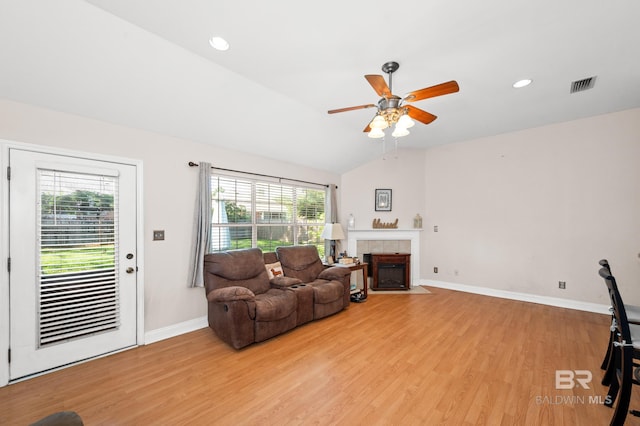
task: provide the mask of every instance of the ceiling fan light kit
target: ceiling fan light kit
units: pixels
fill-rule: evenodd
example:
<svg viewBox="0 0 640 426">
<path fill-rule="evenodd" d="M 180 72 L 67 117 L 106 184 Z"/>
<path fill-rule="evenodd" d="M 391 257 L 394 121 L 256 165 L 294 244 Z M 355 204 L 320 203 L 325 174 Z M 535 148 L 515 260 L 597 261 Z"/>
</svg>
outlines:
<svg viewBox="0 0 640 426">
<path fill-rule="evenodd" d="M 408 102 L 414 102 L 429 98 L 457 92 L 459 88 L 457 82 L 451 81 L 411 92 L 403 98 L 392 94 L 392 74 L 400 68 L 397 62 L 391 61 L 382 65 L 382 71 L 388 74 L 388 85 L 381 75 L 365 75 L 365 78 L 381 98 L 377 104 L 377 113 L 364 130 L 370 138 L 385 138 L 384 129 L 396 125 L 391 135 L 395 138 L 406 136 L 410 133 L 408 129 L 414 125 L 416 120 L 424 124 L 428 124 L 438 118 L 432 114 L 411 105 L 404 105 Z M 328 110 L 329 114 L 367 108 L 376 107 L 373 103 L 359 106 Z"/>
<path fill-rule="evenodd" d="M 369 125 L 370 129 L 378 129 L 382 130 L 388 127 L 389 127 L 389 125 L 387 121 L 382 115 L 376 115 Z"/>
<path fill-rule="evenodd" d="M 408 116 L 410 115 L 402 115 L 399 119 L 397 125 L 396 123 L 397 128 L 399 126 L 406 129 L 413 127 L 416 123 Z"/>
<path fill-rule="evenodd" d="M 392 136 L 396 138 L 405 136 L 409 134 L 410 133 L 408 129 L 400 127 L 397 124 L 396 127 L 394 131 L 392 132 Z"/>
<path fill-rule="evenodd" d="M 379 138 L 383 138 L 385 135 L 383 129 L 379 128 L 372 128 L 370 132 L 368 132 L 368 136 L 371 138 L 375 138 L 375 139 Z"/>
</svg>

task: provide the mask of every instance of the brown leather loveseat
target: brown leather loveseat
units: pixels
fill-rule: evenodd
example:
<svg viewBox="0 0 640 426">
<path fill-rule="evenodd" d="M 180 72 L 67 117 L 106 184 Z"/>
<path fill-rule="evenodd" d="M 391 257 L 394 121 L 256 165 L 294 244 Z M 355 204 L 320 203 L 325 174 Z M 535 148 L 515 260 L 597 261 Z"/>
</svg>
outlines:
<svg viewBox="0 0 640 426">
<path fill-rule="evenodd" d="M 236 349 L 242 348 L 255 342 L 260 342 L 292 329 L 299 325 L 337 313 L 349 305 L 350 271 L 345 268 L 335 267 L 327 268 L 322 264 L 315 246 L 290 246 L 277 248 L 275 253 L 264 253 L 257 248 L 227 251 L 205 255 L 205 287 L 208 304 L 208 324 L 221 339 Z M 264 264 L 279 262 L 284 273 L 271 279 Z"/>
</svg>

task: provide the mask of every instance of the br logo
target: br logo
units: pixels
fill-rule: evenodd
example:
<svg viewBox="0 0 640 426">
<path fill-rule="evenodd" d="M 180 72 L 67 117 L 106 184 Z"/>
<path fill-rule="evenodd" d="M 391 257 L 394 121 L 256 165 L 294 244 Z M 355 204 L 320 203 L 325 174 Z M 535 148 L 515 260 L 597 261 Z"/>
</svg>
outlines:
<svg viewBox="0 0 640 426">
<path fill-rule="evenodd" d="M 592 375 L 591 371 L 587 370 L 556 370 L 555 381 L 555 389 L 572 389 L 575 387 L 581 386 L 584 389 L 590 389 L 589 384 L 592 380 Z"/>
</svg>

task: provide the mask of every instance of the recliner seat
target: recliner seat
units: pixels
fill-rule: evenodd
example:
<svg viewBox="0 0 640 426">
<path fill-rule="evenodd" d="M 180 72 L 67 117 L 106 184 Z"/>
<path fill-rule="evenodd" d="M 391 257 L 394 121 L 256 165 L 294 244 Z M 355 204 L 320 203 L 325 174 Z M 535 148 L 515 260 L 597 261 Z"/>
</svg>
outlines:
<svg viewBox="0 0 640 426">
<path fill-rule="evenodd" d="M 204 271 L 205 290 L 208 303 L 208 324 L 221 339 L 238 350 L 255 342 L 260 342 L 290 330 L 304 323 L 334 314 L 347 307 L 350 302 L 350 270 L 338 267 L 327 268 L 322 264 L 315 246 L 277 247 L 276 254 L 263 252 L 257 248 L 214 253 L 205 256 Z M 265 259 L 281 261 L 284 274 L 270 280 L 265 265 Z"/>
</svg>

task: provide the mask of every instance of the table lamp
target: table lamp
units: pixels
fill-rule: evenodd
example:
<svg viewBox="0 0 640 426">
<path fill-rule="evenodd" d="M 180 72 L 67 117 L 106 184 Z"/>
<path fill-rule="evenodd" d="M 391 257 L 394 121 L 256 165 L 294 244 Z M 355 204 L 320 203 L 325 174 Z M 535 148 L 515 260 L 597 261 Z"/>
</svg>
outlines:
<svg viewBox="0 0 640 426">
<path fill-rule="evenodd" d="M 335 256 L 336 240 L 341 240 L 345 238 L 343 230 L 339 223 L 326 223 L 323 231 L 320 237 L 326 240 L 330 240 L 330 255 L 335 261 Z"/>
</svg>

